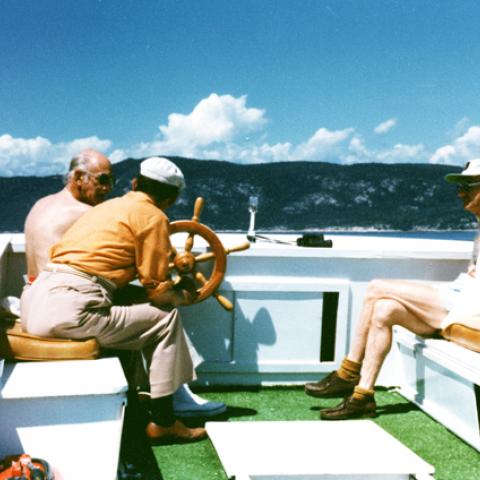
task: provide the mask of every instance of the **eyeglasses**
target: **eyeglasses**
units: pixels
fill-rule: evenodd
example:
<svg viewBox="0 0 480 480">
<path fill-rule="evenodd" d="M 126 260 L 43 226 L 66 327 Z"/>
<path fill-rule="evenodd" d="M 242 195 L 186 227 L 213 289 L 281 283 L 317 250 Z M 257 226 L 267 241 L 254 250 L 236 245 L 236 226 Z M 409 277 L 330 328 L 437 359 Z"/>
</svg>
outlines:
<svg viewBox="0 0 480 480">
<path fill-rule="evenodd" d="M 102 186 L 107 186 L 112 187 L 114 186 L 116 182 L 116 178 L 113 174 L 101 173 L 96 175 L 89 172 L 85 172 L 88 176 L 93 177 L 98 184 Z"/>
<path fill-rule="evenodd" d="M 461 184 L 457 185 L 457 190 L 460 192 L 467 193 L 476 188 L 480 187 L 480 182 L 472 182 L 474 183 L 469 183 Z"/>
</svg>

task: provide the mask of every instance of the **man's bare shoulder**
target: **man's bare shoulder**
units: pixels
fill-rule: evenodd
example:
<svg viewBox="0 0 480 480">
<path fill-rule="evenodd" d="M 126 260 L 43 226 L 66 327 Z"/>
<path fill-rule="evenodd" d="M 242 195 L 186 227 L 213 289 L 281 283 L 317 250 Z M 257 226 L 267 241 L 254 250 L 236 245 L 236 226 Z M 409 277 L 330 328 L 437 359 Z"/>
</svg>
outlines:
<svg viewBox="0 0 480 480">
<path fill-rule="evenodd" d="M 84 213 L 92 207 L 87 204 L 85 204 L 75 199 L 67 189 L 63 189 L 62 191 L 49 195 L 38 200 L 31 209 L 26 219 L 25 230 L 37 229 L 42 226 L 49 226 L 49 229 L 54 231 L 66 229 Z"/>
<path fill-rule="evenodd" d="M 40 198 L 33 206 L 30 212 L 36 214 L 47 213 L 50 211 L 54 213 L 59 212 L 79 212 L 80 214 L 88 210 L 90 206 L 75 199 L 67 189 L 64 189 L 59 192 Z"/>
<path fill-rule="evenodd" d="M 48 260 L 48 253 L 51 246 L 58 241 L 61 237 L 72 224 L 87 211 L 93 207 L 76 200 L 68 190 L 65 189 L 57 193 L 49 195 L 38 200 L 31 209 L 26 219 L 24 228 L 26 247 L 27 262 L 29 274 L 36 275 L 40 272 Z"/>
</svg>

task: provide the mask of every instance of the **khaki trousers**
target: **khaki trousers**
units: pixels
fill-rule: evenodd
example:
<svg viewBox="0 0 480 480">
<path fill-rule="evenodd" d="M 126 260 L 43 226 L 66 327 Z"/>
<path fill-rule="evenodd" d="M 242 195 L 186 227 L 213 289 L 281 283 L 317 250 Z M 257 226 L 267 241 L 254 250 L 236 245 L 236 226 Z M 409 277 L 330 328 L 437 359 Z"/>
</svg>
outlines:
<svg viewBox="0 0 480 480">
<path fill-rule="evenodd" d="M 147 367 L 152 398 L 156 398 L 174 393 L 180 385 L 190 382 L 196 378 L 194 368 L 178 311 L 174 309 L 169 312 L 160 309 L 148 303 L 128 306 L 114 306 L 112 302 L 113 290 L 104 280 L 85 274 L 66 273 L 43 271 L 32 284 L 25 287 L 21 297 L 21 314 L 22 328 L 27 332 L 39 336 L 76 339 L 95 338 L 103 348 L 141 351 Z"/>
</svg>

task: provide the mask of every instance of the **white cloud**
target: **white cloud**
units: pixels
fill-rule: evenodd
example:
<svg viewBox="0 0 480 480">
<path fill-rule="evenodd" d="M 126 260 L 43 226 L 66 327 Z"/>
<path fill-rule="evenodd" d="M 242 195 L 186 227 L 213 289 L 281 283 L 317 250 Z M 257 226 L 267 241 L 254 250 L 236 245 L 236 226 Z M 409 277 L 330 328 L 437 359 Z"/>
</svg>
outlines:
<svg viewBox="0 0 480 480">
<path fill-rule="evenodd" d="M 414 145 L 396 144 L 391 148 L 379 150 L 372 150 L 367 148 L 363 140 L 359 135 L 355 135 L 350 142 L 348 150 L 341 157 L 341 163 L 349 164 L 373 162 L 382 163 L 420 163 L 425 162 L 428 158 L 428 152 L 423 144 Z"/>
<path fill-rule="evenodd" d="M 257 131 L 265 126 L 264 110 L 246 107 L 246 95 L 236 98 L 230 95 L 219 95 L 212 93 L 209 97 L 200 101 L 189 115 L 173 113 L 168 116 L 168 125 L 158 127 L 163 136 L 162 142 L 166 150 L 178 152 L 182 155 L 190 155 L 201 148 L 217 143 L 230 143 L 244 135 Z"/>
<path fill-rule="evenodd" d="M 37 137 L 33 139 L 14 138 L 8 134 L 0 135 L 0 151 L 1 159 L 4 159 L 4 156 L 9 155 L 21 156 L 32 155 L 34 156 L 38 154 L 51 146 L 51 143 L 46 139 L 42 137 Z"/>
<path fill-rule="evenodd" d="M 231 143 L 216 150 L 206 150 L 204 158 L 233 161 L 237 163 L 248 164 L 266 163 L 291 160 L 291 155 L 292 145 L 289 142 L 272 145 L 265 143 L 258 145 L 251 145 L 247 146 Z"/>
<path fill-rule="evenodd" d="M 329 159 L 333 160 L 337 159 L 341 152 L 342 148 L 346 148 L 342 145 L 354 131 L 354 129 L 350 128 L 332 131 L 325 128 L 319 128 L 311 138 L 297 146 L 294 150 L 291 160 L 313 160 L 320 161 Z"/>
<path fill-rule="evenodd" d="M 380 135 L 380 134 L 384 134 L 391 130 L 397 123 L 397 119 L 395 118 L 391 118 L 381 123 L 374 128 L 374 133 Z"/>
<path fill-rule="evenodd" d="M 21 138 L 15 138 L 8 134 L 4 134 L 0 136 L 0 176 L 13 176 L 32 175 L 41 176 L 57 174 L 61 174 L 65 172 L 72 157 L 80 151 L 86 148 L 93 148 L 102 151 L 107 151 L 111 146 L 110 140 L 102 140 L 95 136 L 84 138 L 74 140 L 70 142 L 63 142 L 56 144 L 45 138 L 39 137 L 29 139 Z"/>
<path fill-rule="evenodd" d="M 414 145 L 396 144 L 393 148 L 381 151 L 376 154 L 377 161 L 384 163 L 419 163 L 424 162 L 427 158 L 427 153 L 424 145 L 420 144 Z"/>
<path fill-rule="evenodd" d="M 201 100 L 189 114 L 171 113 L 168 118 L 168 124 L 159 126 L 159 138 L 123 148 L 116 148 L 108 156 L 114 163 L 129 157 L 144 157 L 155 154 L 176 155 L 191 157 L 221 159 L 246 163 L 254 163 L 276 161 L 288 159 L 292 146 L 288 143 L 270 145 L 264 142 L 260 143 L 250 138 L 260 134 L 267 122 L 263 109 L 246 107 L 247 97 L 243 96 L 236 98 L 230 95 L 220 95 L 213 93 L 208 97 Z M 42 137 L 32 139 L 14 138 L 10 135 L 6 134 L 0 137 L 0 176 L 23 175 L 51 175 L 65 172 L 72 157 L 84 148 L 93 148 L 106 153 L 112 148 L 112 142 L 94 137 L 83 138 L 55 144 Z"/>
<path fill-rule="evenodd" d="M 455 154 L 456 154 L 454 146 L 450 145 L 446 145 L 437 149 L 433 155 L 430 158 L 429 162 L 433 164 L 448 164 L 455 163 L 454 160 Z"/>
<path fill-rule="evenodd" d="M 346 152 L 342 154 L 341 158 L 341 162 L 347 164 L 360 163 L 371 162 L 375 161 L 375 152 L 369 150 L 366 146 L 363 138 L 359 135 L 355 134 L 351 139 Z"/>
<path fill-rule="evenodd" d="M 348 126 L 342 129 L 331 130 L 325 127 L 318 128 L 311 137 L 297 143 L 288 141 L 268 142 L 266 110 L 247 106 L 247 96 L 236 97 L 213 93 L 200 101 L 189 113 L 171 113 L 166 124 L 160 124 L 157 137 L 132 145 L 114 146 L 111 141 L 94 136 L 55 143 L 44 137 L 28 138 L 15 138 L 8 134 L 0 135 L 0 176 L 25 175 L 47 175 L 64 173 L 72 156 L 85 148 L 95 148 L 107 154 L 114 163 L 129 157 L 138 158 L 154 155 L 174 155 L 197 158 L 225 160 L 245 164 L 300 160 L 325 161 L 347 164 L 372 162 L 395 163 L 401 162 L 464 163 L 465 159 L 480 157 L 480 125 L 467 126 L 467 119 L 462 119 L 455 128 L 458 133 L 450 144 L 439 147 L 432 153 L 422 144 L 397 144 L 390 147 L 376 148 L 368 145 L 358 129 Z M 375 133 L 385 133 L 396 125 L 396 118 L 391 118 L 375 127 Z"/>
<path fill-rule="evenodd" d="M 246 107 L 247 95 L 236 98 L 230 95 L 220 95 L 213 93 L 208 97 L 201 100 L 189 114 L 172 113 L 168 117 L 168 125 L 159 125 L 160 137 L 149 142 L 143 142 L 126 149 L 125 153 L 133 157 L 143 157 L 154 154 L 175 155 L 200 158 L 222 158 L 228 160 L 235 160 L 234 155 L 242 154 L 245 141 L 250 141 L 249 135 L 261 132 L 267 122 L 264 109 Z"/>
<path fill-rule="evenodd" d="M 116 149 L 111 153 L 110 153 L 108 157 L 112 163 L 117 163 L 129 157 L 126 151 L 122 149 Z"/>
<path fill-rule="evenodd" d="M 430 158 L 428 162 L 432 163 L 451 164 L 463 165 L 466 161 L 480 156 L 480 126 L 476 125 L 469 127 L 467 131 L 454 140 L 453 144 L 446 145 L 438 148 Z"/>
<path fill-rule="evenodd" d="M 306 141 L 294 146 L 291 142 L 277 143 L 272 145 L 265 142 L 259 145 L 253 144 L 254 145 L 238 144 L 233 142 L 217 145 L 217 149 L 203 149 L 203 158 L 228 160 L 246 164 L 249 163 L 265 163 L 283 161 L 308 160 L 317 161 L 338 161 L 340 155 L 343 147 L 341 147 L 353 132 L 353 129 L 349 129 L 332 131 L 324 128 L 320 128 Z"/>
</svg>

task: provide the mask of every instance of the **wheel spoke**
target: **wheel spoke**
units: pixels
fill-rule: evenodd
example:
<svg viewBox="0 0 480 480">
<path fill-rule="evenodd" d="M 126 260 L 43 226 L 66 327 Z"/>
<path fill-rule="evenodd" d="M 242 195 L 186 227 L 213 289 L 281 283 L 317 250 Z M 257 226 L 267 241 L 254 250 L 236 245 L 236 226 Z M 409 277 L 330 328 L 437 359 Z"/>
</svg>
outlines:
<svg viewBox="0 0 480 480">
<path fill-rule="evenodd" d="M 186 241 L 185 246 L 185 250 L 186 252 L 190 252 L 192 250 L 194 242 L 194 239 L 195 233 L 190 233 L 187 238 Z"/>
<path fill-rule="evenodd" d="M 245 250 L 249 248 L 250 247 L 250 243 L 248 241 L 237 246 L 231 247 L 224 250 L 227 255 L 231 253 Z M 195 260 L 197 263 L 207 261 L 216 258 L 216 256 L 215 252 L 206 252 L 195 257 Z"/>
<path fill-rule="evenodd" d="M 227 255 L 234 252 L 243 251 L 249 249 L 250 245 L 250 242 L 247 241 L 239 245 L 225 249 L 225 252 Z"/>
<path fill-rule="evenodd" d="M 192 219 L 192 221 L 197 222 L 199 222 L 199 218 L 204 206 L 204 199 L 201 197 L 197 197 L 197 198 L 194 204 L 194 213 Z"/>
<path fill-rule="evenodd" d="M 207 261 L 212 259 L 216 258 L 216 254 L 213 252 L 206 252 L 195 257 L 195 263 Z"/>
<path fill-rule="evenodd" d="M 223 308 L 224 308 L 229 311 L 233 310 L 233 305 L 230 301 L 229 299 L 222 295 L 217 292 L 214 292 L 213 295 Z M 197 271 L 195 275 L 196 280 L 203 285 L 207 284 L 207 280 L 205 277 L 201 272 Z"/>
</svg>

